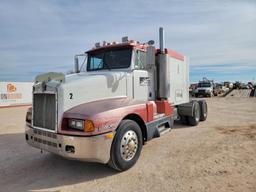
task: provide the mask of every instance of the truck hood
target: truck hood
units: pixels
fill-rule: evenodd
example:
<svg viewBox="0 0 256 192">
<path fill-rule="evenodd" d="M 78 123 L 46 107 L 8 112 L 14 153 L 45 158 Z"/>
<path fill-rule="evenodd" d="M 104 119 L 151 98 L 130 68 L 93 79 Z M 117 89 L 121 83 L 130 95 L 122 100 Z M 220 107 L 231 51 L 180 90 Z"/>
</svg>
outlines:
<svg viewBox="0 0 256 192">
<path fill-rule="evenodd" d="M 65 83 L 61 83 L 58 89 L 58 116 L 61 117 L 64 112 L 78 105 L 89 102 L 99 100 L 118 97 L 127 97 L 127 72 L 113 72 L 109 71 L 107 72 L 102 72 L 82 73 L 67 75 L 65 79 Z"/>
</svg>

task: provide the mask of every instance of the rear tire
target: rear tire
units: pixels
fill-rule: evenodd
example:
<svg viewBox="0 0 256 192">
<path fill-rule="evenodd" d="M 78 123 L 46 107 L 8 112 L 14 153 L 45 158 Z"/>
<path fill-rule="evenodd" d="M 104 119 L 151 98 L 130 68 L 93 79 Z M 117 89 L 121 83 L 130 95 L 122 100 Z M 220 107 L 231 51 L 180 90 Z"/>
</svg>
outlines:
<svg viewBox="0 0 256 192">
<path fill-rule="evenodd" d="M 142 149 L 143 139 L 141 130 L 138 124 L 135 122 L 131 120 L 123 120 L 120 124 L 117 130 L 111 147 L 111 151 L 109 165 L 113 168 L 119 171 L 124 171 L 132 167 L 137 161 L 140 155 L 141 149 Z"/>
<path fill-rule="evenodd" d="M 180 120 L 182 124 L 187 125 L 188 125 L 188 117 L 186 116 L 180 116 Z"/>
<path fill-rule="evenodd" d="M 202 100 L 198 101 L 198 102 L 200 106 L 200 121 L 205 121 L 207 119 L 208 113 L 208 109 L 207 104 L 205 100 Z"/>
<path fill-rule="evenodd" d="M 188 121 L 189 125 L 194 126 L 198 125 L 198 124 L 200 120 L 200 113 L 201 115 L 200 110 L 200 106 L 198 102 L 196 101 L 194 101 L 192 112 L 192 116 L 190 116 L 188 117 Z"/>
</svg>

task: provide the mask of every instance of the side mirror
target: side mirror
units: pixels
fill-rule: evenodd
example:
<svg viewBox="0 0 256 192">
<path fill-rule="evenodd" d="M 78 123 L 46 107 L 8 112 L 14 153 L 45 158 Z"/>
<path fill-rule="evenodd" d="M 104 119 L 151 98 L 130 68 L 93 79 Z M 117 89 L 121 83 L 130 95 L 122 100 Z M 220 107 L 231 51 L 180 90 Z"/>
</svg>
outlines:
<svg viewBox="0 0 256 192">
<path fill-rule="evenodd" d="M 74 61 L 74 71 L 75 73 L 79 73 L 79 61 L 78 56 L 75 56 Z"/>
<path fill-rule="evenodd" d="M 155 47 L 150 45 L 149 45 L 146 50 L 146 68 L 151 68 L 155 66 Z"/>
</svg>

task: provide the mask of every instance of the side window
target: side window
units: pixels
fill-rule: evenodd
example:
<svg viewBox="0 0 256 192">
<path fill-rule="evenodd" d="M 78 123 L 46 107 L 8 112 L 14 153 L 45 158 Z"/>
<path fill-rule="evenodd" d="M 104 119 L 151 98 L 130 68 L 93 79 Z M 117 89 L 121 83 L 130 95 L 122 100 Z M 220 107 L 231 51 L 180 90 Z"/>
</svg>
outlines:
<svg viewBox="0 0 256 192">
<path fill-rule="evenodd" d="M 145 69 L 146 65 L 146 53 L 140 50 L 136 50 L 135 66 L 135 69 Z"/>
<path fill-rule="evenodd" d="M 89 61 L 90 65 L 89 66 L 90 70 L 94 70 L 103 68 L 103 54 L 98 54 L 100 55 L 93 55 L 89 57 Z"/>
</svg>

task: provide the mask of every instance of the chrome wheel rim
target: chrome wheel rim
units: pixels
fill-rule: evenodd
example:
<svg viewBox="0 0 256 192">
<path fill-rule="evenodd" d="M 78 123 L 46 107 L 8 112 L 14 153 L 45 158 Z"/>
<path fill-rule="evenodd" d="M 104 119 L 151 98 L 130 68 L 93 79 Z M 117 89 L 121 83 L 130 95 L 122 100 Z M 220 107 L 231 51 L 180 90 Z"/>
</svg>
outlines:
<svg viewBox="0 0 256 192">
<path fill-rule="evenodd" d="M 207 115 L 207 108 L 205 103 L 204 108 L 204 117 L 208 116 Z"/>
<path fill-rule="evenodd" d="M 121 157 L 126 161 L 130 161 L 135 155 L 137 151 L 138 147 L 138 137 L 136 133 L 132 130 L 128 130 L 123 136 L 121 140 L 121 144 L 120 149 Z"/>
<path fill-rule="evenodd" d="M 195 112 L 195 117 L 196 121 L 199 121 L 200 117 L 200 111 L 196 109 Z"/>
</svg>

